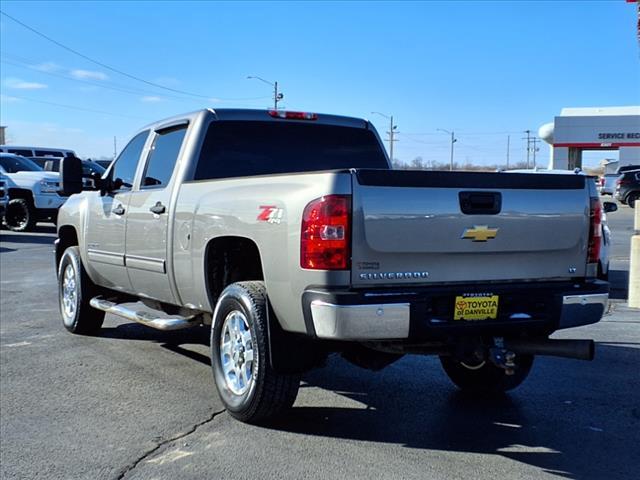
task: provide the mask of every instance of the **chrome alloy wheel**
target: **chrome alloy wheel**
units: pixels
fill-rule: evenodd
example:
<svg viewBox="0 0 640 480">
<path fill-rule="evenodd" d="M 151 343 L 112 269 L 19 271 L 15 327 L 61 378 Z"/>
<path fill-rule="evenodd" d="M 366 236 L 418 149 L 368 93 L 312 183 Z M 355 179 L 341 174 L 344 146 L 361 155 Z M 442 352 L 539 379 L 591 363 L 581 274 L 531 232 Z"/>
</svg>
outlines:
<svg viewBox="0 0 640 480">
<path fill-rule="evenodd" d="M 62 284 L 62 292 L 61 299 L 63 314 L 63 318 L 65 325 L 70 325 L 73 321 L 77 309 L 78 297 L 78 284 L 75 270 L 72 264 L 70 263 L 66 265 L 63 275 Z"/>
<path fill-rule="evenodd" d="M 254 348 L 254 343 L 248 322 L 244 314 L 237 310 L 233 310 L 226 317 L 221 331 L 220 344 L 220 358 L 227 387 L 236 395 L 241 395 L 248 391 L 254 380 L 254 362 L 257 362 L 257 352 Z"/>
</svg>

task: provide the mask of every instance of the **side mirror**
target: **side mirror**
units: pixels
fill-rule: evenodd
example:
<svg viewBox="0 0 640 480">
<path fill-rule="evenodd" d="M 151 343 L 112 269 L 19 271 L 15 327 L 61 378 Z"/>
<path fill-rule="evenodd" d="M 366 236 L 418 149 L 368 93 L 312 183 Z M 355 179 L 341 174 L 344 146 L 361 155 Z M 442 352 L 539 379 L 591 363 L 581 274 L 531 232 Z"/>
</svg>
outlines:
<svg viewBox="0 0 640 480">
<path fill-rule="evenodd" d="M 614 212 L 618 210 L 618 208 L 617 204 L 613 202 L 612 202 L 607 201 L 603 202 L 603 208 L 605 213 L 609 213 Z"/>
<path fill-rule="evenodd" d="M 69 196 L 73 194 L 80 193 L 83 189 L 83 176 L 82 163 L 80 159 L 75 157 L 66 157 L 61 160 L 60 165 L 61 192 L 65 196 Z"/>
</svg>

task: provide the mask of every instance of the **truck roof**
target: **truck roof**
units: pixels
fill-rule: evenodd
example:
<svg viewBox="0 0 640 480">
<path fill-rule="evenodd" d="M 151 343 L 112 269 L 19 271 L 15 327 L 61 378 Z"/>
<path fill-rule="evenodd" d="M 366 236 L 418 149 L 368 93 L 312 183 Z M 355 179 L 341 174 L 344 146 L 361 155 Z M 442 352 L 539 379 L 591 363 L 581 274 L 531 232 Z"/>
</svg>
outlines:
<svg viewBox="0 0 640 480">
<path fill-rule="evenodd" d="M 150 129 L 158 129 L 175 124 L 181 121 L 191 121 L 201 115 L 206 116 L 211 115 L 214 120 L 252 121 L 299 122 L 321 124 L 338 125 L 347 127 L 360 128 L 370 128 L 370 122 L 365 119 L 353 117 L 335 115 L 316 113 L 314 111 L 314 119 L 304 120 L 279 118 L 269 115 L 274 110 L 248 109 L 237 109 L 223 108 L 219 109 L 208 108 L 177 115 L 154 122 L 143 127 L 139 131 Z M 278 110 L 278 112 L 286 112 L 289 110 Z"/>
</svg>

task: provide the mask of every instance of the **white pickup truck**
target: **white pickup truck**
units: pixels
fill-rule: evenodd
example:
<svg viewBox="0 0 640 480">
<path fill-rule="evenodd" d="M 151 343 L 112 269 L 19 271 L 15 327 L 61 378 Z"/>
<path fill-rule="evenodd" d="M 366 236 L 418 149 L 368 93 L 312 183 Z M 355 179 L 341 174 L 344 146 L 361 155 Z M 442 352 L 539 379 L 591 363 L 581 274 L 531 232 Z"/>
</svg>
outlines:
<svg viewBox="0 0 640 480">
<path fill-rule="evenodd" d="M 66 201 L 66 197 L 60 194 L 60 173 L 45 171 L 31 160 L 14 154 L 0 153 L 0 171 L 6 183 L 5 190 L 9 200 L 6 206 L 5 217 L 5 223 L 9 229 L 20 232 L 32 230 L 37 221 L 49 220 L 55 222 L 59 207 Z"/>
<path fill-rule="evenodd" d="M 56 246 L 60 307 L 64 327 L 74 333 L 98 335 L 106 312 L 167 331 L 199 324 L 211 325 L 211 363 L 218 392 L 231 416 L 254 423 L 283 411 L 295 401 L 302 372 L 319 364 L 328 352 L 337 352 L 364 368 L 379 369 L 407 354 L 439 355 L 446 373 L 462 390 L 502 392 L 517 387 L 529 374 L 535 355 L 551 355 L 590 360 L 595 353 L 592 340 L 549 340 L 555 330 L 599 322 L 608 304 L 608 283 L 598 279 L 603 210 L 593 181 L 584 175 L 393 171 L 374 127 L 367 120 L 302 112 L 208 109 L 167 119 L 141 129 L 96 184 L 98 191 L 82 191 L 82 169 L 79 159 L 64 159 L 61 169 L 64 192 L 72 195 L 60 210 Z"/>
</svg>

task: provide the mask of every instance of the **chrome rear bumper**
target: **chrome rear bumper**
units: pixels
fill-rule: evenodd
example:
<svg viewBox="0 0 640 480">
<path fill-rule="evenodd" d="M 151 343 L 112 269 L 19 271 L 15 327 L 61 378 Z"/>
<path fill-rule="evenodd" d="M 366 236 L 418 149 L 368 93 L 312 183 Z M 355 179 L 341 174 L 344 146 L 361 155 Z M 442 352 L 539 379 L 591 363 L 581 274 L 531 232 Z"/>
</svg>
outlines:
<svg viewBox="0 0 640 480">
<path fill-rule="evenodd" d="M 319 338 L 341 340 L 401 339 L 409 337 L 410 317 L 410 303 L 357 305 L 336 305 L 318 300 L 314 300 L 311 304 L 311 313 L 316 334 Z"/>
<path fill-rule="evenodd" d="M 559 322 L 559 328 L 561 329 L 590 324 L 598 322 L 606 311 L 608 307 L 609 296 L 606 292 L 596 294 L 572 295 L 563 296 L 562 310 Z"/>
</svg>

